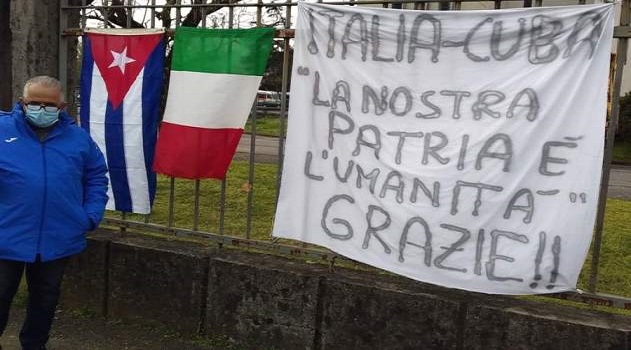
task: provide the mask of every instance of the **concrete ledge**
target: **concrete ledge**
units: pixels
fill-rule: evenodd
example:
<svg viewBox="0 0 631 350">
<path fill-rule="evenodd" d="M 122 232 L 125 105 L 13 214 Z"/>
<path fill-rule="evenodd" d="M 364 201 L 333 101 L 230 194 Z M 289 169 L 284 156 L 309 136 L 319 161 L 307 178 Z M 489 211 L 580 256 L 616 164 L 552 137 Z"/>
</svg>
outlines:
<svg viewBox="0 0 631 350">
<path fill-rule="evenodd" d="M 466 326 L 464 332 L 464 349 L 588 349 L 592 350 L 605 349 L 631 349 L 631 317 L 606 314 L 599 312 L 544 303 L 517 300 L 503 301 L 497 301 L 490 298 L 487 304 L 475 304 L 468 307 L 466 315 Z"/>
<path fill-rule="evenodd" d="M 201 244 L 128 234 L 120 239 L 110 233 L 91 236 L 88 250 L 71 261 L 64 285 L 63 306 L 104 312 L 109 317 L 148 323 L 158 323 L 186 333 L 205 333 L 228 336 L 248 349 L 566 349 L 631 349 L 631 317 L 545 303 L 454 290 L 421 283 L 400 277 L 376 272 L 358 271 L 337 267 L 332 272 L 325 266 L 292 259 L 232 249 L 216 249 L 205 247 Z"/>
<path fill-rule="evenodd" d="M 147 321 L 156 322 L 186 333 L 198 333 L 204 308 L 207 289 L 208 259 L 209 249 L 193 243 L 157 239 L 149 237 L 129 235 L 116 242 L 112 242 L 110 246 L 109 277 L 108 317 L 127 320 L 140 319 Z"/>
<path fill-rule="evenodd" d="M 65 272 L 63 283 L 63 292 L 61 296 L 60 302 L 61 308 L 78 309 L 104 315 L 107 311 L 106 299 L 107 293 L 107 278 L 109 247 L 110 241 L 120 238 L 120 234 L 116 231 L 99 230 L 98 232 L 93 233 L 88 236 L 88 244 L 86 250 L 80 254 L 71 257 Z"/>
<path fill-rule="evenodd" d="M 208 332 L 224 334 L 251 348 L 313 349 L 316 333 L 316 317 L 320 276 L 327 272 L 322 266 L 306 264 L 283 258 L 242 252 L 226 252 L 212 259 L 209 278 L 208 311 L 206 325 Z"/>
<path fill-rule="evenodd" d="M 381 275 L 371 275 L 369 279 L 359 274 L 336 269 L 336 274 L 325 278 L 322 290 L 322 315 L 319 328 L 321 335 L 320 341 L 321 349 L 454 349 L 458 348 L 461 313 L 461 302 L 447 294 L 440 297 L 409 289 L 401 279 L 396 283 L 394 278 Z"/>
</svg>

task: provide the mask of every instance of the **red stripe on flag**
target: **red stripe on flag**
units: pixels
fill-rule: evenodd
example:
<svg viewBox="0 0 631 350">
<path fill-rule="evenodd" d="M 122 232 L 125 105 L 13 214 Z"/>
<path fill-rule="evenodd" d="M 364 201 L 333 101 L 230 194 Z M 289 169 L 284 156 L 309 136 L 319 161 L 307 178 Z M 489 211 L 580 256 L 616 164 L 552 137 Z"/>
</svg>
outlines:
<svg viewBox="0 0 631 350">
<path fill-rule="evenodd" d="M 160 129 L 153 168 L 155 172 L 164 174 L 174 177 L 194 179 L 207 178 L 224 179 L 244 130 L 227 128 L 223 129 L 209 129 L 179 125 L 166 122 L 162 122 Z"/>
</svg>

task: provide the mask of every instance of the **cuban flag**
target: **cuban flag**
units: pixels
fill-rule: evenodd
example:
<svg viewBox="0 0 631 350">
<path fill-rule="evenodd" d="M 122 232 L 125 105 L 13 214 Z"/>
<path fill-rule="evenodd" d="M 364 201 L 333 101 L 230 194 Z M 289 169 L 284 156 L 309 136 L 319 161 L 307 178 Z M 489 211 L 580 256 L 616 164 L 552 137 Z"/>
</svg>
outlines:
<svg viewBox="0 0 631 350">
<path fill-rule="evenodd" d="M 83 56 L 81 76 L 80 105 L 80 125 L 87 131 L 103 152 L 106 158 L 109 171 L 109 184 L 107 209 L 144 214 L 150 213 L 156 189 L 156 174 L 150 169 L 153 161 L 159 115 L 160 100 L 163 82 L 163 69 L 165 50 L 163 30 L 98 29 L 100 30 L 87 30 L 83 38 Z"/>
</svg>

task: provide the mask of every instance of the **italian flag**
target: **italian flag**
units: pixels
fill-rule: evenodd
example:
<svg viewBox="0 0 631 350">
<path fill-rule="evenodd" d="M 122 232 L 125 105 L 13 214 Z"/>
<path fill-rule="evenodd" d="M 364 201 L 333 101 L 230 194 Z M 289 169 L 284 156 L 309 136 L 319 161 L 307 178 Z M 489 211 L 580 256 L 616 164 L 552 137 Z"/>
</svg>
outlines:
<svg viewBox="0 0 631 350">
<path fill-rule="evenodd" d="M 176 30 L 166 107 L 160 129 L 153 168 L 156 172 L 175 177 L 194 179 L 207 178 L 224 179 L 237 147 L 267 64 L 274 34 L 274 28 L 234 29 L 209 29 L 180 27 Z"/>
</svg>

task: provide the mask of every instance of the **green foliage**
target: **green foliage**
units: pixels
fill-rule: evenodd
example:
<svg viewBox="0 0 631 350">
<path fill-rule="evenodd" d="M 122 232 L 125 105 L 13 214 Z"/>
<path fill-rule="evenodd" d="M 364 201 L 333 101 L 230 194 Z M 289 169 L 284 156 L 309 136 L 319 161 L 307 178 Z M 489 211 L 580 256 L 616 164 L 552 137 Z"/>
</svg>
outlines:
<svg viewBox="0 0 631 350">
<path fill-rule="evenodd" d="M 618 162 L 627 163 L 631 164 L 631 138 L 626 140 L 616 140 L 613 149 L 613 160 Z"/>
<path fill-rule="evenodd" d="M 631 227 L 629 224 L 629 217 L 631 217 L 631 201 L 627 201 L 616 199 L 608 199 L 605 214 L 605 223 L 603 233 L 603 244 L 602 244 L 597 291 L 603 293 L 621 295 L 631 297 L 631 255 Z M 583 289 L 587 289 L 591 259 L 591 252 L 586 261 L 581 275 L 579 280 L 578 287 Z"/>
<path fill-rule="evenodd" d="M 264 239 L 270 236 L 275 207 L 276 191 L 276 178 L 277 164 L 256 164 L 254 168 L 254 179 L 251 189 L 248 180 L 248 162 L 240 161 L 233 161 L 227 175 L 224 224 L 224 233 L 241 237 L 245 237 L 247 228 L 247 216 L 248 192 L 252 190 L 252 238 Z M 207 232 L 220 233 L 221 182 L 217 180 L 201 180 L 199 195 L 199 213 L 198 230 Z M 194 221 L 195 181 L 183 179 L 174 179 L 174 202 L 173 227 L 192 229 Z M 167 226 L 169 218 L 169 200 L 170 178 L 163 176 L 159 176 L 157 190 L 150 222 Z M 145 220 L 143 215 L 131 214 L 128 218 L 139 221 Z M 115 217 L 120 216 L 115 212 L 108 212 L 106 216 Z"/>
<path fill-rule="evenodd" d="M 267 116 L 257 117 L 256 120 L 256 135 L 264 136 L 279 137 L 280 133 L 280 118 L 277 116 L 265 115 Z M 244 131 L 247 133 L 251 133 L 252 129 L 252 120 L 248 118 Z M 285 129 L 287 124 L 285 122 Z"/>
<path fill-rule="evenodd" d="M 616 140 L 620 140 L 631 141 L 631 92 L 627 92 L 624 96 L 621 97 L 619 103 L 620 107 L 619 112 L 619 123 Z"/>
</svg>

